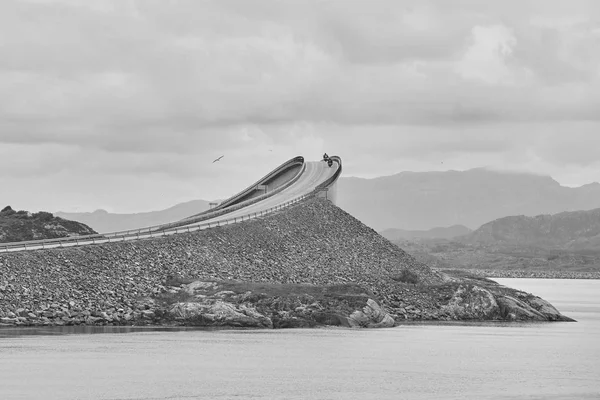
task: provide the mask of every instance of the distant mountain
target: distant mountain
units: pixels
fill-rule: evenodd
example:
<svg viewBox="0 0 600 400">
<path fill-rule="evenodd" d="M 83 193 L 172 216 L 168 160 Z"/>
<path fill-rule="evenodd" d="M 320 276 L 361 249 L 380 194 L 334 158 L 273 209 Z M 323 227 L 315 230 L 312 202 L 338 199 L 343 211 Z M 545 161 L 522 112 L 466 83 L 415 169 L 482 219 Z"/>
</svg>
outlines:
<svg viewBox="0 0 600 400">
<path fill-rule="evenodd" d="M 532 276 L 536 274 L 547 277 L 558 277 L 552 273 L 566 273 L 568 277 L 597 275 L 600 271 L 600 208 L 586 211 L 563 212 L 552 215 L 539 215 L 534 217 L 512 216 L 497 219 L 485 224 L 472 233 L 450 239 L 426 240 L 416 240 L 398 239 L 393 242 L 420 261 L 438 269 L 466 269 L 487 270 L 494 274 L 506 274 L 516 276 Z"/>
<path fill-rule="evenodd" d="M 429 239 L 451 239 L 460 236 L 471 234 L 472 230 L 462 225 L 455 225 L 448 227 L 438 227 L 427 230 L 417 230 L 389 229 L 379 232 L 383 236 L 389 240 L 393 241 L 402 240 Z"/>
<path fill-rule="evenodd" d="M 465 171 L 429 172 L 403 172 L 395 175 L 370 179 L 352 177 L 340 179 L 338 183 L 338 205 L 351 214 L 378 231 L 399 226 L 409 230 L 426 230 L 439 226 L 449 226 L 461 224 L 474 229 L 489 221 L 509 215 L 527 215 L 552 214 L 564 211 L 587 210 L 600 207 L 600 184 L 595 183 L 576 188 L 564 187 L 550 177 L 523 173 L 500 172 L 480 168 Z"/>
<path fill-rule="evenodd" d="M 471 234 L 457 239 L 460 243 L 472 245 L 521 248 L 529 247 L 547 249 L 573 251 L 600 251 L 600 208 L 587 211 L 564 212 L 553 215 L 539 215 L 534 217 L 518 216 L 504 217 L 485 224 Z"/>
<path fill-rule="evenodd" d="M 109 213 L 103 210 L 97 210 L 93 212 L 81 213 L 74 213 L 56 212 L 55 215 L 64 218 L 80 222 L 90 226 L 98 232 L 103 233 L 126 230 L 141 228 L 176 221 L 189 216 L 205 211 L 209 209 L 209 202 L 202 200 L 194 200 L 187 202 L 178 204 L 170 208 L 158 211 L 128 214 L 117 214 Z"/>
<path fill-rule="evenodd" d="M 80 235 L 96 234 L 90 227 L 78 222 L 66 220 L 58 217 L 54 217 L 50 212 L 42 212 L 32 213 L 25 211 L 14 211 L 9 205 L 0 211 L 0 243 L 25 241 L 43 239 L 50 239 Z"/>
</svg>

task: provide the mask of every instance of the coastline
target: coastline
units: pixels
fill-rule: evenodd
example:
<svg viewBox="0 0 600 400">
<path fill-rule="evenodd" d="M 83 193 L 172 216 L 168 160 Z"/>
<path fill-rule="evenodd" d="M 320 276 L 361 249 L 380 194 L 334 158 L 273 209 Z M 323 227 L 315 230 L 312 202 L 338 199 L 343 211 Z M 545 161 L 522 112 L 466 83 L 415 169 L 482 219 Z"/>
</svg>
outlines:
<svg viewBox="0 0 600 400">
<path fill-rule="evenodd" d="M 484 278 L 523 278 L 546 279 L 600 279 L 600 272 L 553 271 L 538 271 L 516 270 L 503 270 L 481 269 L 458 269 L 442 268 L 444 269 L 436 269 L 441 272 L 449 272 L 461 274 L 462 273 L 468 274 Z"/>
<path fill-rule="evenodd" d="M 342 210 L 323 199 L 304 200 L 283 212 L 229 226 L 203 231 L 137 241 L 107 243 L 77 248 L 50 249 L 0 254 L 0 324 L 23 326 L 114 325 L 164 325 L 292 328 L 324 325 L 372 327 L 393 326 L 397 321 L 420 320 L 519 321 L 523 320 L 556 321 L 571 320 L 538 296 L 501 286 L 490 280 L 464 273 L 446 274 L 432 270 Z"/>
</svg>

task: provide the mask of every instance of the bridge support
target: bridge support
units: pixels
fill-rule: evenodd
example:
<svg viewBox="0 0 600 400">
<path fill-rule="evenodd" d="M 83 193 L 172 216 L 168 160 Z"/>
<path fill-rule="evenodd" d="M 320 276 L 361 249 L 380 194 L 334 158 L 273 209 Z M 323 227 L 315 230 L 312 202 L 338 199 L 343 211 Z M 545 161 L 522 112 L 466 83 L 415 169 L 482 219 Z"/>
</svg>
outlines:
<svg viewBox="0 0 600 400">
<path fill-rule="evenodd" d="M 325 198 L 330 201 L 335 205 L 337 205 L 337 183 L 336 181 L 333 185 L 318 192 L 317 197 L 324 198 Z"/>
</svg>

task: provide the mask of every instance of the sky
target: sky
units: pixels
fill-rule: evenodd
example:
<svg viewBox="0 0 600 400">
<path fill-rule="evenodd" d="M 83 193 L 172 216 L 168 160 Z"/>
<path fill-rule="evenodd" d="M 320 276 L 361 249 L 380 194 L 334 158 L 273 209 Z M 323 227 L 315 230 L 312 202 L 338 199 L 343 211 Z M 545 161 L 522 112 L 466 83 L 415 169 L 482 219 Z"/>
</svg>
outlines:
<svg viewBox="0 0 600 400">
<path fill-rule="evenodd" d="M 549 175 L 565 186 L 576 186 L 600 180 L 600 0 L 362 0 L 214 0 L 1 0 L 0 5 L 0 205 L 26 210 L 135 212 L 162 209 L 190 199 L 222 199 L 237 192 L 296 154 L 317 161 L 325 151 L 343 157 L 345 176 L 373 177 L 406 171 L 463 170 L 478 167 Z"/>
</svg>

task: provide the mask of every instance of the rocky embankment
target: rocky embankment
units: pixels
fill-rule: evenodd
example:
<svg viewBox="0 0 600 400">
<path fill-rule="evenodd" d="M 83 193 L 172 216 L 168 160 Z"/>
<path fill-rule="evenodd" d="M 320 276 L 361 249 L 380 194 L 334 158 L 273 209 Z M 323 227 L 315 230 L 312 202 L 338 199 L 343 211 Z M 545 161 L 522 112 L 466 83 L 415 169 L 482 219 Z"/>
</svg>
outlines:
<svg viewBox="0 0 600 400">
<path fill-rule="evenodd" d="M 278 213 L 234 225 L 154 239 L 71 248 L 0 254 L 0 325 L 70 325 L 89 324 L 140 325 L 155 324 L 241 326 L 236 323 L 224 323 L 226 313 L 237 313 L 263 321 L 261 326 L 281 327 L 332 324 L 351 326 L 350 317 L 360 311 L 359 326 L 376 326 L 390 317 L 397 323 L 406 320 L 569 320 L 537 297 L 500 286 L 488 280 L 453 276 L 430 269 L 328 201 L 314 198 Z M 357 297 L 350 301 L 345 292 Z M 205 285 L 208 292 L 197 292 Z M 328 297 L 318 291 L 333 294 Z"/>
<path fill-rule="evenodd" d="M 589 272 L 567 271 L 543 271 L 513 270 L 481 269 L 463 269 L 462 271 L 479 277 L 498 278 L 524 278 L 547 279 L 600 279 L 600 272 Z"/>
</svg>

